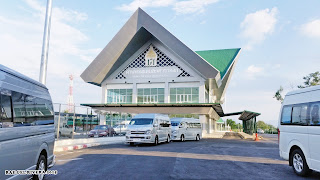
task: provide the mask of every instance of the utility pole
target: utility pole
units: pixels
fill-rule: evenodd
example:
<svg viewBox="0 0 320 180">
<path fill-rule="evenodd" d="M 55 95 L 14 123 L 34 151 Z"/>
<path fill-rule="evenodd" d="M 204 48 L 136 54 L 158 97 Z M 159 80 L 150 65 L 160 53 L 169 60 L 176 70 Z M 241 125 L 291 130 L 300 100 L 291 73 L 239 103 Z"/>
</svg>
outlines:
<svg viewBox="0 0 320 180">
<path fill-rule="evenodd" d="M 46 85 L 47 66 L 48 60 L 49 38 L 50 36 L 51 14 L 52 12 L 52 0 L 47 0 L 46 14 L 45 21 L 44 33 L 43 40 L 42 52 L 41 59 L 40 71 L 39 82 L 40 82 L 45 85 Z"/>
</svg>

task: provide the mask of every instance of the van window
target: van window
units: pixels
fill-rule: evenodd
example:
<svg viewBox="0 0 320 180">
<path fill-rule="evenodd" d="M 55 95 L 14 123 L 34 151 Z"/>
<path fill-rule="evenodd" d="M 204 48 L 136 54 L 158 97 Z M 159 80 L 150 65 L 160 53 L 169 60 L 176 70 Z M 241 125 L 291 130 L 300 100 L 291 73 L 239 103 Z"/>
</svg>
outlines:
<svg viewBox="0 0 320 180">
<path fill-rule="evenodd" d="M 130 125 L 149 125 L 153 123 L 153 119 L 133 119 L 130 121 Z"/>
<path fill-rule="evenodd" d="M 286 124 L 287 124 L 291 123 L 291 119 L 292 107 L 290 106 L 284 106 L 282 111 L 281 122 L 281 123 Z"/>
<path fill-rule="evenodd" d="M 0 104 L 0 128 L 11 127 L 12 127 L 12 113 L 11 104 L 11 100 L 10 96 L 5 95 L 1 94 L 0 99 L 1 103 Z"/>
<path fill-rule="evenodd" d="M 310 107 L 310 114 L 311 124 L 315 125 L 319 125 L 320 123 L 320 109 L 319 111 L 320 103 L 318 102 L 314 103 L 312 103 Z"/>
</svg>

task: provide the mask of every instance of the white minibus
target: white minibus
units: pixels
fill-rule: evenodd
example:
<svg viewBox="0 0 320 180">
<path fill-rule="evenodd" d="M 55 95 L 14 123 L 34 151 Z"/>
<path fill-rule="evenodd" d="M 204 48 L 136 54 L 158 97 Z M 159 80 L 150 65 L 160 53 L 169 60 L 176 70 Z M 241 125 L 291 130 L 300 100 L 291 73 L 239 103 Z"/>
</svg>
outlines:
<svg viewBox="0 0 320 180">
<path fill-rule="evenodd" d="M 171 127 L 170 119 L 168 115 L 160 114 L 137 114 L 130 122 L 127 127 L 126 138 L 126 143 L 130 143 L 130 145 L 134 145 L 134 143 L 152 143 L 156 145 L 161 142 L 170 142 Z"/>
<path fill-rule="evenodd" d="M 54 143 L 55 139 L 54 114 L 51 98 L 47 88 L 42 84 L 2 65 L 0 65 L 0 179 L 28 179 L 28 176 L 24 175 L 5 175 L 5 170 L 42 170 L 46 171 L 48 168 L 53 166 L 55 157 L 53 154 Z M 44 174 L 33 176 L 33 179 L 43 179 Z"/>
<path fill-rule="evenodd" d="M 280 114 L 279 123 L 279 150 L 280 156 L 286 160 L 289 160 L 289 165 L 293 167 L 293 170 L 297 175 L 302 176 L 308 175 L 312 170 L 320 172 L 320 119 L 320 86 L 312 86 L 314 87 L 305 88 L 290 92 L 285 96 Z"/>
<path fill-rule="evenodd" d="M 172 118 L 171 121 L 171 125 L 172 131 L 171 140 L 178 140 L 182 141 L 189 140 L 195 140 L 197 141 L 201 139 L 202 138 L 201 134 L 202 136 L 201 124 L 199 119 L 189 118 Z"/>
</svg>

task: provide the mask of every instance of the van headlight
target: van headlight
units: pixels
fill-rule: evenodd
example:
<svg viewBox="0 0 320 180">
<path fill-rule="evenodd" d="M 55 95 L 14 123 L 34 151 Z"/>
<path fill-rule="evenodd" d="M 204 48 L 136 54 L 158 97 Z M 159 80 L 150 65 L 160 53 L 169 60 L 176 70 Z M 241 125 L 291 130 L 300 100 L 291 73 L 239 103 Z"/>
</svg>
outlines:
<svg viewBox="0 0 320 180">
<path fill-rule="evenodd" d="M 151 130 L 148 130 L 144 133 L 147 134 L 151 134 Z"/>
</svg>

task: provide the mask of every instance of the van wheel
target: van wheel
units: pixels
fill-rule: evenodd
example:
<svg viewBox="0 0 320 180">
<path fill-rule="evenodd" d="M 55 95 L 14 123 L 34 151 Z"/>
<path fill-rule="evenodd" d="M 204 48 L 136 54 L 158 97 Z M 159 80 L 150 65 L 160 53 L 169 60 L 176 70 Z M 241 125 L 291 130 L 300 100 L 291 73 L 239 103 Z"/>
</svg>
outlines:
<svg viewBox="0 0 320 180">
<path fill-rule="evenodd" d="M 59 139 L 61 136 L 61 132 L 59 132 Z"/>
<path fill-rule="evenodd" d="M 158 145 L 159 141 L 158 143 L 158 136 L 157 137 L 156 135 L 154 144 L 155 146 Z"/>
<path fill-rule="evenodd" d="M 69 136 L 69 138 L 72 138 L 72 131 Z"/>
<path fill-rule="evenodd" d="M 165 142 L 169 143 L 170 141 L 170 135 L 167 136 L 167 141 Z"/>
<path fill-rule="evenodd" d="M 302 176 L 307 176 L 311 171 L 308 166 L 306 162 L 306 161 L 305 157 L 303 153 L 300 149 L 297 149 L 293 151 L 291 155 L 292 165 L 294 171 L 297 175 Z"/>
<path fill-rule="evenodd" d="M 40 155 L 40 156 L 37 163 L 36 170 L 48 171 L 47 170 L 47 160 L 44 155 Z M 44 174 L 41 174 L 37 175 L 33 175 L 33 180 L 43 180 L 44 176 Z"/>
<path fill-rule="evenodd" d="M 198 133 L 196 136 L 196 141 L 199 141 L 200 139 L 200 137 Z"/>
<path fill-rule="evenodd" d="M 130 146 L 134 146 L 134 142 L 130 142 Z"/>
<path fill-rule="evenodd" d="M 182 143 L 184 140 L 185 142 L 185 138 L 183 134 L 182 134 L 180 139 Z"/>
</svg>

